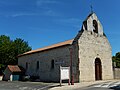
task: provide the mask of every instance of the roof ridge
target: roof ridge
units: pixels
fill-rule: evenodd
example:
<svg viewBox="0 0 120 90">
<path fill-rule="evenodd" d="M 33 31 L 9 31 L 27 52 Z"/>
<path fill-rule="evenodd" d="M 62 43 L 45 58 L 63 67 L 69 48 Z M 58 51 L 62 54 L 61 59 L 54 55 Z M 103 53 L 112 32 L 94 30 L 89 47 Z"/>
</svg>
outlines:
<svg viewBox="0 0 120 90">
<path fill-rule="evenodd" d="M 52 45 L 41 48 L 35 49 L 37 50 L 32 50 L 24 53 L 20 55 L 18 55 L 18 57 L 23 56 L 25 55 L 34 53 L 47 50 L 50 49 L 56 48 L 62 46 L 70 44 L 72 44 L 72 43 L 74 39 L 69 39 L 71 40 L 68 40 L 54 44 L 52 44 Z"/>
</svg>

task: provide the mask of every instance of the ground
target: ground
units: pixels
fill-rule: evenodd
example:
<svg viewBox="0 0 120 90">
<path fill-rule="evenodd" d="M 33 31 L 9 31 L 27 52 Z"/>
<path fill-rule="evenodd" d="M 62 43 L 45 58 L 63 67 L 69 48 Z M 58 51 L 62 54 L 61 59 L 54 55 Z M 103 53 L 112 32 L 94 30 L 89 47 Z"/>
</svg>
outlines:
<svg viewBox="0 0 120 90">
<path fill-rule="evenodd" d="M 120 80 L 107 80 L 103 81 L 99 80 L 101 81 L 87 82 L 76 83 L 73 85 L 69 85 L 65 84 L 67 85 L 63 84 L 65 86 L 59 87 L 50 88 L 50 90 L 120 90 Z"/>
<path fill-rule="evenodd" d="M 16 81 L 10 82 L 12 81 L 5 82 L 7 81 L 1 81 L 0 84 L 0 90 L 120 90 L 120 80 L 114 80 L 110 81 L 105 81 L 91 82 L 79 83 L 75 83 L 75 85 L 69 85 L 66 83 L 67 84 L 62 83 L 62 85 L 60 88 L 59 83 L 50 83 L 34 82 L 24 82 Z"/>
<path fill-rule="evenodd" d="M 0 84 L 0 90 L 47 90 L 53 87 L 53 85 L 52 87 L 53 83 L 48 83 L 34 82 L 24 82 L 14 81 L 12 82 L 8 81 L 10 82 L 1 81 Z M 54 85 L 55 85 L 55 84 L 54 83 Z"/>
<path fill-rule="evenodd" d="M 120 90 L 120 81 L 108 81 L 104 82 L 95 84 L 85 87 L 76 89 L 77 90 Z"/>
</svg>

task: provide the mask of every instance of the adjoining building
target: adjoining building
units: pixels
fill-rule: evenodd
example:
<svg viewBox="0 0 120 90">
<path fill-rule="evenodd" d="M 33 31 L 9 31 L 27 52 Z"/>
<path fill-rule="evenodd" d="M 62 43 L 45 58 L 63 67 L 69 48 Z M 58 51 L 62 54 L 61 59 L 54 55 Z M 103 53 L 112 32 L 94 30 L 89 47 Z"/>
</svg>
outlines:
<svg viewBox="0 0 120 90">
<path fill-rule="evenodd" d="M 25 53 L 21 55 L 19 55 L 18 61 L 18 65 L 21 66 L 26 69 L 26 75 L 34 76 L 38 76 L 41 81 L 53 81 L 58 82 L 60 79 L 60 65 L 63 66 L 67 67 L 71 65 L 72 69 L 72 72 L 74 79 L 75 82 L 90 81 L 102 80 L 113 79 L 112 61 L 111 48 L 111 47 L 107 38 L 103 31 L 103 28 L 95 13 L 91 13 L 83 23 L 83 24 L 81 29 L 74 39 L 63 42 L 46 47 L 35 50 L 30 51 Z"/>
<path fill-rule="evenodd" d="M 22 70 L 16 65 L 8 65 L 5 70 L 4 73 L 3 80 L 7 80 L 8 82 L 8 80 L 12 81 L 16 81 L 20 80 L 20 77 L 22 73 Z"/>
</svg>

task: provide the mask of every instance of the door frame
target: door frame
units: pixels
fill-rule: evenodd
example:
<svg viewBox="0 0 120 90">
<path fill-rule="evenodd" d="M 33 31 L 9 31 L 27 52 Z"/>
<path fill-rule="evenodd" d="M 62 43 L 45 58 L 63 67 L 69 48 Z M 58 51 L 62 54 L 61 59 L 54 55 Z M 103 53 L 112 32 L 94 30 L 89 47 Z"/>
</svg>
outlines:
<svg viewBox="0 0 120 90">
<path fill-rule="evenodd" d="M 102 64 L 100 58 L 96 58 L 95 61 L 95 80 L 102 80 Z"/>
</svg>

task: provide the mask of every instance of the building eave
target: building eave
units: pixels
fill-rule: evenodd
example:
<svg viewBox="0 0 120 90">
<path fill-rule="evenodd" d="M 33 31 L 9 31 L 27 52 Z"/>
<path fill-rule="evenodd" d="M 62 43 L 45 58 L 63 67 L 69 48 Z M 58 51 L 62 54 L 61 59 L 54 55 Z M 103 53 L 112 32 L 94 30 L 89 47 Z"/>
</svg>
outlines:
<svg viewBox="0 0 120 90">
<path fill-rule="evenodd" d="M 69 40 L 55 44 L 53 44 L 53 45 L 42 48 L 34 50 L 32 50 L 28 52 L 18 55 L 18 57 L 24 56 L 27 55 L 36 53 L 46 51 L 57 48 L 70 45 L 72 44 L 74 39 L 70 39 L 72 40 Z"/>
</svg>

